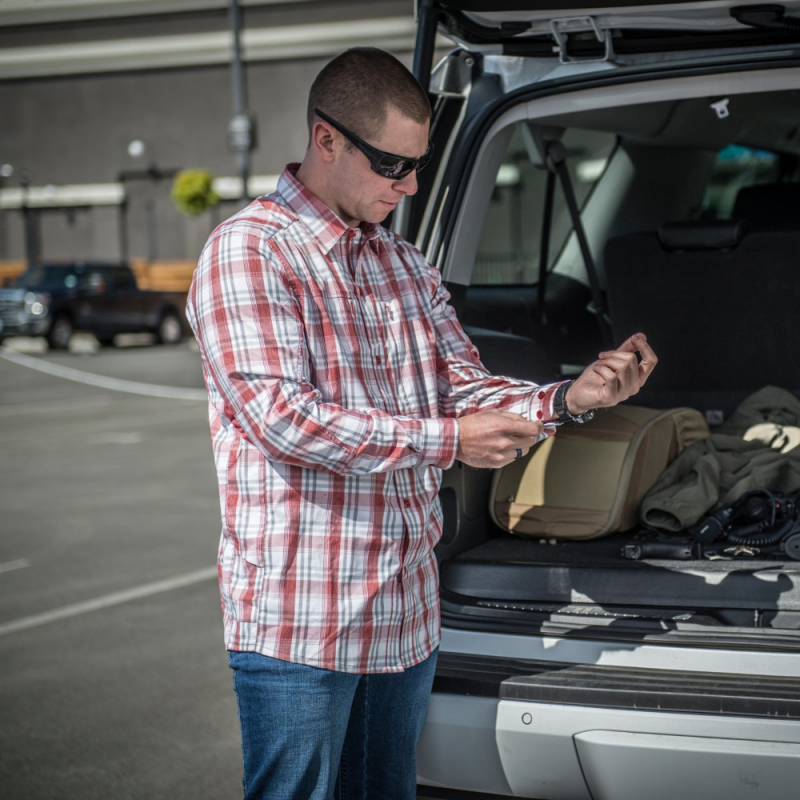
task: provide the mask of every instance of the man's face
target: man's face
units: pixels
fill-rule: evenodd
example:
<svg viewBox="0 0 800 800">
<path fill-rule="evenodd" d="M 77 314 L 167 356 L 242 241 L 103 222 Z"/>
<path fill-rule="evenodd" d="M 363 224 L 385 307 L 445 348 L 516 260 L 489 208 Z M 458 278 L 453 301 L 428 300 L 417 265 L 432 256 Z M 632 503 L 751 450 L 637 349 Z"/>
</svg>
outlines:
<svg viewBox="0 0 800 800">
<path fill-rule="evenodd" d="M 365 155 L 355 148 L 349 151 L 345 148 L 346 140 L 340 135 L 337 144 L 339 151 L 330 185 L 335 187 L 336 196 L 332 208 L 349 226 L 356 227 L 360 222 L 381 223 L 405 195 L 414 195 L 417 190 L 416 170 L 400 180 L 386 178 L 373 172 Z M 373 146 L 386 152 L 411 158 L 420 158 L 428 149 L 429 122 L 420 125 L 390 105 L 381 135 L 364 140 Z"/>
</svg>

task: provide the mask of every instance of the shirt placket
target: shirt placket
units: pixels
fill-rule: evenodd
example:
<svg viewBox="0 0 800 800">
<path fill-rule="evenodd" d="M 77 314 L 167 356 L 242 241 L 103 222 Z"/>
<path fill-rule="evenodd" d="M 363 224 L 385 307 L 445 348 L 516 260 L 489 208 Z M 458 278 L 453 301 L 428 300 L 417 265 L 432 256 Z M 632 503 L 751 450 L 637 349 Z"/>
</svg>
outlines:
<svg viewBox="0 0 800 800">
<path fill-rule="evenodd" d="M 391 414 L 398 414 L 400 410 L 392 384 L 387 355 L 386 334 L 378 305 L 370 281 L 372 270 L 364 268 L 362 255 L 369 242 L 359 242 L 358 231 L 351 229 L 348 233 L 348 244 L 347 251 L 348 265 L 353 276 L 360 313 L 367 336 L 372 368 L 374 379 L 380 393 L 384 409 Z"/>
<path fill-rule="evenodd" d="M 375 378 L 388 413 L 403 413 L 392 381 L 385 327 L 381 318 L 379 303 L 370 282 L 374 270 L 364 268 L 362 256 L 370 243 L 366 241 L 361 242 L 356 230 L 351 229 L 348 233 L 347 244 L 348 265 L 355 284 L 360 311 L 368 337 Z M 396 470 L 391 477 L 403 522 L 403 529 L 398 561 L 400 566 L 396 580 L 400 607 L 399 622 L 399 634 L 396 641 L 397 650 L 394 657 L 402 664 L 404 652 L 408 650 L 405 640 L 407 636 L 406 625 L 408 582 L 407 562 L 413 523 L 408 517 L 413 505 L 409 496 L 410 488 Z"/>
</svg>

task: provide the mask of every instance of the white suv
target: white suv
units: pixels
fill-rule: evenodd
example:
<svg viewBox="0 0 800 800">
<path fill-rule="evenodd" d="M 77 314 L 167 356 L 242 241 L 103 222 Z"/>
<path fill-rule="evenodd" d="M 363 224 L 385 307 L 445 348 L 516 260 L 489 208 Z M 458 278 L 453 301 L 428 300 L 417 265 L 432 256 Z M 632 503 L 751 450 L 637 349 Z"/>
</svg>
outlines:
<svg viewBox="0 0 800 800">
<path fill-rule="evenodd" d="M 636 404 L 662 408 L 688 405 L 703 412 L 714 430 L 750 394 L 770 383 L 800 395 L 800 3 L 739 7 L 727 2 L 576 4 L 550 0 L 420 0 L 415 73 L 431 87 L 435 161 L 420 177 L 420 192 L 396 212 L 393 226 L 438 265 L 463 323 L 491 371 L 544 382 L 575 375 L 607 344 L 642 328 L 659 354 L 659 366 Z M 497 528 L 489 512 L 490 473 L 457 464 L 445 474 L 441 499 L 447 523 L 439 548 L 444 635 L 432 702 L 419 748 L 419 792 L 426 797 L 524 797 L 545 800 L 781 800 L 800 796 L 800 562 L 790 557 L 669 560 L 624 560 L 619 551 L 635 532 L 590 541 L 550 543 L 516 537 Z M 453 41 L 455 47 L 430 73 L 437 32 Z"/>
</svg>

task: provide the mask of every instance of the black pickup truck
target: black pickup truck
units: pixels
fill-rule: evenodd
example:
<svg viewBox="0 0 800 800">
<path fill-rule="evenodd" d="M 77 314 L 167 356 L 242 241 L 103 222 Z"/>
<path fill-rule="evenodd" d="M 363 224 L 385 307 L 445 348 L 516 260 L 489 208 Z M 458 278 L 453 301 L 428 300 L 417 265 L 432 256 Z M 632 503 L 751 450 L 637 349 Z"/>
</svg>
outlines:
<svg viewBox="0 0 800 800">
<path fill-rule="evenodd" d="M 138 288 L 134 274 L 126 264 L 73 262 L 69 263 L 41 263 L 32 265 L 6 288 L 0 288 L 0 340 L 12 335 L 45 336 L 51 348 L 66 349 L 74 330 L 90 331 L 104 345 L 113 344 L 114 336 L 119 333 L 152 332 L 160 343 L 172 344 L 179 342 L 188 331 L 184 312 L 186 294 L 178 292 L 145 291 Z"/>
</svg>

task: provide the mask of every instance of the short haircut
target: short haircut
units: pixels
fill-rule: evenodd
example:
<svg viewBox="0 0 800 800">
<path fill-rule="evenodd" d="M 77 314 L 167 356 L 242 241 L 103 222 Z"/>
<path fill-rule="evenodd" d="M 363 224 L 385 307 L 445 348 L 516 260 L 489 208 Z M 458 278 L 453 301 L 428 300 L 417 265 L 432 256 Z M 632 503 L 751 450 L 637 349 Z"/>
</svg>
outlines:
<svg viewBox="0 0 800 800">
<path fill-rule="evenodd" d="M 423 125 L 431 116 L 431 107 L 427 94 L 411 72 L 396 58 L 388 52 L 372 47 L 354 47 L 337 56 L 320 71 L 310 89 L 307 112 L 307 122 L 310 137 L 316 119 L 314 108 L 318 109 L 366 140 L 380 135 L 390 106 L 394 107 L 405 116 Z"/>
</svg>

